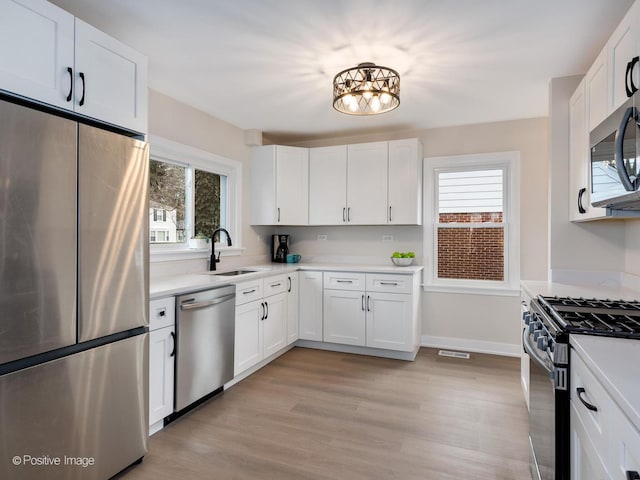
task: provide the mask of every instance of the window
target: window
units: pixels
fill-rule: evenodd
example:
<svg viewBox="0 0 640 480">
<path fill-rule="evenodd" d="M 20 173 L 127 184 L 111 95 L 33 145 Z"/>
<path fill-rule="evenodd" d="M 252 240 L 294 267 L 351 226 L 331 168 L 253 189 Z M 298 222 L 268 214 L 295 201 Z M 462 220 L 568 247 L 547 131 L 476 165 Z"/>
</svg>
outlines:
<svg viewBox="0 0 640 480">
<path fill-rule="evenodd" d="M 511 294 L 518 289 L 519 275 L 519 224 L 518 220 L 519 204 L 518 186 L 519 152 L 502 153 L 432 158 L 425 159 L 425 252 L 425 267 L 429 269 L 425 279 L 426 288 L 435 290 L 466 291 Z"/>
<path fill-rule="evenodd" d="M 231 248 L 226 247 L 226 237 L 222 239 L 226 254 L 240 251 L 238 200 L 238 188 L 241 172 L 241 163 L 180 144 L 151 136 L 149 208 L 150 242 L 156 253 L 170 249 L 174 252 L 181 250 L 187 252 L 187 240 L 198 234 L 203 234 L 210 238 L 216 228 L 227 228 L 235 245 Z"/>
</svg>

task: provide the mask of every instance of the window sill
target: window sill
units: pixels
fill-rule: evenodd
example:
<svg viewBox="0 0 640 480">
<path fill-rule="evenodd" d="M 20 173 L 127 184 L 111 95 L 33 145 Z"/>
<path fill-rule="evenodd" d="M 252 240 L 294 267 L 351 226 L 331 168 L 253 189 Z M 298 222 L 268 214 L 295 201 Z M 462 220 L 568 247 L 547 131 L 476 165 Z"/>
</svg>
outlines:
<svg viewBox="0 0 640 480">
<path fill-rule="evenodd" d="M 176 261 L 183 260 L 190 260 L 202 258 L 209 258 L 211 254 L 210 248 L 196 249 L 192 249 L 185 247 L 162 248 L 164 246 L 151 246 L 149 258 L 151 263 L 158 262 Z M 220 252 L 221 257 L 234 256 L 242 255 L 244 248 L 237 246 L 218 248 L 216 245 L 216 252 Z"/>
<path fill-rule="evenodd" d="M 520 296 L 520 288 L 500 287 L 461 286 L 424 284 L 423 289 L 424 292 L 461 294 L 497 296 L 518 297 Z"/>
</svg>

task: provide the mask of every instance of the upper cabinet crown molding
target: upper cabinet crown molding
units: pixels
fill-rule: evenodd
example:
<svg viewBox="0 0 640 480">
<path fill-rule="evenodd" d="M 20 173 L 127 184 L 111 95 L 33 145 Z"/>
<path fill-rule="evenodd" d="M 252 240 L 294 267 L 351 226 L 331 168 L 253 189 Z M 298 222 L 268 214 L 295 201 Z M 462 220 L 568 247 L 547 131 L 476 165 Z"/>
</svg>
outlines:
<svg viewBox="0 0 640 480">
<path fill-rule="evenodd" d="M 76 18 L 71 14 L 44 0 L 7 0 L 0 3 L 0 56 L 3 60 L 0 65 L 0 91 L 85 116 L 139 133 L 147 133 L 148 100 L 147 85 L 147 60 L 145 56 Z"/>
</svg>

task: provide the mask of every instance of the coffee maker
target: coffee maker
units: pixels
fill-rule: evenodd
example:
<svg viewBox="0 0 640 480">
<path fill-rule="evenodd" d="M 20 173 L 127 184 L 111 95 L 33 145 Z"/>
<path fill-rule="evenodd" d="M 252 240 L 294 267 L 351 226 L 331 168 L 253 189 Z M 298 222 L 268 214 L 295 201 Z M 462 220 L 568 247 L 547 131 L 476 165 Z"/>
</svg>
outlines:
<svg viewBox="0 0 640 480">
<path fill-rule="evenodd" d="M 286 263 L 287 259 L 287 255 L 289 252 L 289 235 L 276 234 L 278 235 L 272 235 L 272 243 L 271 248 L 272 258 L 272 262 Z"/>
</svg>

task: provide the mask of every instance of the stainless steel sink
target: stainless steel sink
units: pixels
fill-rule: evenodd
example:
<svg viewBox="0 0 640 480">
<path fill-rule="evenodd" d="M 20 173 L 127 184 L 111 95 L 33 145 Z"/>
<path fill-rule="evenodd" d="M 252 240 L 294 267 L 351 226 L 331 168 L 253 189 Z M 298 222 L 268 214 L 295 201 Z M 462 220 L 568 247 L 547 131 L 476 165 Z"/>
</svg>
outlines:
<svg viewBox="0 0 640 480">
<path fill-rule="evenodd" d="M 247 274 L 251 273 L 255 273 L 258 271 L 256 270 L 234 270 L 236 271 L 222 272 L 223 273 L 209 272 L 213 275 L 222 276 L 235 276 Z"/>
</svg>

